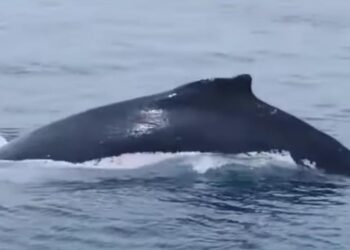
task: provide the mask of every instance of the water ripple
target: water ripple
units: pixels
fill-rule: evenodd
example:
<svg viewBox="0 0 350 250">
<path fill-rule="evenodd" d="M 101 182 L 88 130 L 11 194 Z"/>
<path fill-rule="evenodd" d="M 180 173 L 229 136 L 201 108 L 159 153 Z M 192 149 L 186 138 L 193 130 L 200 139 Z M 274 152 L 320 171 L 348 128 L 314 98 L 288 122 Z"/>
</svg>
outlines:
<svg viewBox="0 0 350 250">
<path fill-rule="evenodd" d="M 32 62 L 25 64 L 0 64 L 0 75 L 7 76 L 24 76 L 28 75 L 39 76 L 51 76 L 70 75 L 87 76 L 105 73 L 108 72 L 115 72 L 122 71 L 128 69 L 124 66 L 113 64 L 101 64 L 88 66 L 78 65 L 63 64 L 55 63 L 46 63 Z"/>
</svg>

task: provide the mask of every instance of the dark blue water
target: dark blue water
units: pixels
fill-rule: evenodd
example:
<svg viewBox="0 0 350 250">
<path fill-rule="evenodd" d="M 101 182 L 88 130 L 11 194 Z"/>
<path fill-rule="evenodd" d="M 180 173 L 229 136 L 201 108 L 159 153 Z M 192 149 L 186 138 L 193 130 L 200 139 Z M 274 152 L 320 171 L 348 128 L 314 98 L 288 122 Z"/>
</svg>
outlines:
<svg viewBox="0 0 350 250">
<path fill-rule="evenodd" d="M 8 140 L 53 120 L 92 107 L 165 90 L 183 83 L 203 78 L 232 76 L 241 73 L 252 73 L 254 92 L 261 98 L 298 116 L 350 146 L 350 105 L 349 100 L 350 22 L 348 1 L 340 0 L 326 2 L 318 0 L 279 1 L 275 0 L 202 1 L 138 0 L 129 1 L 3 0 L 0 4 L 0 134 Z M 0 249 L 165 249 L 348 249 L 350 230 L 350 182 L 348 178 L 297 168 L 288 155 L 233 156 L 191 153 L 170 155 L 157 153 L 149 155 L 131 155 L 78 165 L 48 161 L 0 162 Z"/>
</svg>

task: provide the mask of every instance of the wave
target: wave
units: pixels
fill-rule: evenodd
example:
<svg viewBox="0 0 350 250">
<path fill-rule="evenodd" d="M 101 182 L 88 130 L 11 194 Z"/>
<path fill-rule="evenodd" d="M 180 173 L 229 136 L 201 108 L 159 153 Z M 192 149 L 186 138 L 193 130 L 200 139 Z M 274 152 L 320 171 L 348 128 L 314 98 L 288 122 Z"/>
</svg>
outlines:
<svg viewBox="0 0 350 250">
<path fill-rule="evenodd" d="M 271 167 L 276 167 L 287 169 L 297 169 L 298 167 L 287 152 L 277 153 L 259 153 L 253 152 L 245 154 L 230 155 L 213 153 L 187 152 L 170 153 L 156 152 L 154 153 L 140 153 L 126 154 L 116 157 L 111 157 L 100 160 L 96 160 L 78 164 L 48 160 L 1 161 L 0 162 L 0 181 L 20 182 L 21 183 L 43 181 L 90 181 L 113 178 L 117 179 L 171 177 L 176 177 L 186 175 L 200 175 L 226 168 L 233 170 L 255 171 L 255 169 L 265 169 Z"/>
</svg>

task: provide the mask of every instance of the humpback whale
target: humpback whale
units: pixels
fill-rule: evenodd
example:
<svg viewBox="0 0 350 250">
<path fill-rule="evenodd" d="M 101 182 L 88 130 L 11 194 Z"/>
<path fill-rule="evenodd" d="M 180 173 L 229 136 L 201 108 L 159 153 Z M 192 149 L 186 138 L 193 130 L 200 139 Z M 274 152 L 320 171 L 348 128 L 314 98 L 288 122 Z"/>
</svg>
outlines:
<svg viewBox="0 0 350 250">
<path fill-rule="evenodd" d="M 256 97 L 252 90 L 252 78 L 247 73 L 230 78 L 217 78 L 197 81 L 183 85 L 169 91 L 125 101 L 89 110 L 52 123 L 11 141 L 0 149 L 0 160 L 49 159 L 76 163 L 134 152 L 177 152 L 186 151 L 215 152 L 233 154 L 251 152 L 288 151 L 296 163 L 303 165 L 306 160 L 313 163 L 319 168 L 331 173 L 342 174 L 350 174 L 350 151 L 338 141 L 294 116 L 264 102 Z"/>
</svg>

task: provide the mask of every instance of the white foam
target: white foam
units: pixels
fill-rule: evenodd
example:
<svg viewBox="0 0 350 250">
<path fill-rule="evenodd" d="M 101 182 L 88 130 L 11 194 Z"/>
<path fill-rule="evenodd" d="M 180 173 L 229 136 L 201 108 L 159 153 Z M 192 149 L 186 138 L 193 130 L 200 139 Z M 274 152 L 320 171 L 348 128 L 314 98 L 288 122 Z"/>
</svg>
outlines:
<svg viewBox="0 0 350 250">
<path fill-rule="evenodd" d="M 3 161 L 0 162 L 0 181 L 9 181 L 18 183 L 57 180 L 62 180 L 66 181 L 73 180 L 80 180 L 89 181 L 104 178 L 140 178 L 169 177 L 178 176 L 189 172 L 203 174 L 210 170 L 214 170 L 229 165 L 233 167 L 238 166 L 251 169 L 273 166 L 277 166 L 287 168 L 296 168 L 297 166 L 288 153 L 254 153 L 231 155 L 211 153 L 189 152 L 167 153 L 158 152 L 154 153 L 140 153 L 126 154 L 116 157 L 111 157 L 96 161 L 90 161 L 83 163 L 77 164 L 47 160 Z"/>
<path fill-rule="evenodd" d="M 3 145 L 7 144 L 7 140 L 1 136 L 0 137 L 0 147 L 5 146 Z"/>
<path fill-rule="evenodd" d="M 74 166 L 81 168 L 107 169 L 124 170 L 133 170 L 156 165 L 167 165 L 171 164 L 178 165 L 186 165 L 191 167 L 193 171 L 202 174 L 211 169 L 216 169 L 229 164 L 244 165 L 250 168 L 259 168 L 272 165 L 276 165 L 284 167 L 293 168 L 297 166 L 291 156 L 288 152 L 274 153 L 264 152 L 260 153 L 256 152 L 252 152 L 244 154 L 224 154 L 212 153 L 190 152 L 165 153 L 163 152 L 155 152 L 153 153 L 135 153 L 125 154 L 115 157 L 111 157 L 100 160 L 89 161 L 81 164 L 74 164 Z M 73 165 L 69 163 L 62 163 L 62 166 Z"/>
<path fill-rule="evenodd" d="M 297 166 L 288 152 L 277 153 L 261 152 L 263 153 L 253 152 L 242 154 L 224 154 L 212 153 L 190 152 L 164 153 L 165 152 L 156 152 L 152 153 L 129 153 L 114 157 L 110 157 L 99 160 L 94 160 L 76 164 L 62 161 L 44 160 L 27 160 L 15 162 L 11 164 L 29 165 L 52 166 L 63 168 L 68 167 L 87 168 L 91 169 L 132 170 L 154 165 L 161 164 L 174 161 L 178 164 L 187 164 L 192 166 L 193 170 L 199 173 L 204 173 L 210 169 L 220 168 L 225 165 L 232 164 L 246 165 L 252 168 L 265 167 L 263 166 L 274 164 L 288 167 Z M 8 163 L 12 161 L 7 161 Z"/>
<path fill-rule="evenodd" d="M 121 169 L 125 170 L 136 169 L 156 164 L 160 164 L 169 161 L 175 160 L 179 161 L 183 161 L 184 159 L 194 157 L 202 154 L 198 152 L 183 152 L 173 153 L 155 152 L 153 153 L 131 153 L 123 154 L 119 156 L 115 157 L 111 157 L 100 160 L 87 161 L 87 162 L 80 164 L 76 164 L 80 167 L 89 168 L 94 167 L 92 168 L 107 169 Z"/>
</svg>

